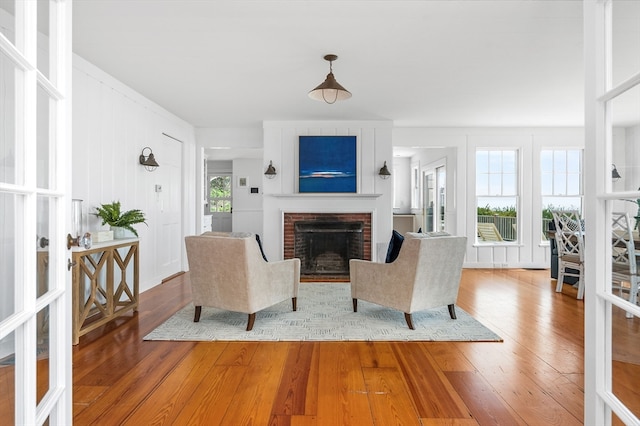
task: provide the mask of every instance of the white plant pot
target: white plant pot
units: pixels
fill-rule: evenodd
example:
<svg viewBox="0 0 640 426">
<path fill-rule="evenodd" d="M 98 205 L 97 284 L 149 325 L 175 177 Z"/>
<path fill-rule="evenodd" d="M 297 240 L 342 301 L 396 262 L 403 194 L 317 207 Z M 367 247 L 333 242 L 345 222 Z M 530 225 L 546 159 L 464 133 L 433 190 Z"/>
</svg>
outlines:
<svg viewBox="0 0 640 426">
<path fill-rule="evenodd" d="M 136 238 L 135 234 L 129 230 L 125 228 L 112 226 L 111 229 L 113 232 L 114 239 Z"/>
</svg>

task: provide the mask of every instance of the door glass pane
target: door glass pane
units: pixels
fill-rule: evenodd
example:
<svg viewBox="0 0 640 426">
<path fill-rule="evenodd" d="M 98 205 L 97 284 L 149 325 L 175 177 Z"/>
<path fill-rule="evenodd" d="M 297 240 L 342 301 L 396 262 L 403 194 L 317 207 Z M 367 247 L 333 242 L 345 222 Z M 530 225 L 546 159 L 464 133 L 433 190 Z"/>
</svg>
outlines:
<svg viewBox="0 0 640 426">
<path fill-rule="evenodd" d="M 610 109 L 613 127 L 613 148 L 613 160 L 621 177 L 613 186 L 614 191 L 636 191 L 640 185 L 640 84 L 613 99 L 607 106 Z"/>
<path fill-rule="evenodd" d="M 52 237 L 50 234 L 50 218 L 51 208 L 49 198 L 40 196 L 37 202 L 37 220 L 36 229 L 37 237 L 36 241 L 37 261 L 37 296 L 39 297 L 45 294 L 49 289 L 50 272 L 49 263 L 49 241 Z"/>
<path fill-rule="evenodd" d="M 21 103 L 21 98 L 16 97 L 20 90 L 16 86 L 22 82 L 23 73 L 17 69 L 4 53 L 0 53 L 0 182 L 15 184 L 23 184 L 23 179 L 18 176 L 20 171 L 17 165 L 17 157 L 22 154 L 19 151 L 20 144 L 17 144 L 18 135 L 16 125 L 17 119 L 15 111 Z"/>
<path fill-rule="evenodd" d="M 50 0 L 38 0 L 37 9 L 37 21 L 38 33 L 37 46 L 38 54 L 37 63 L 38 69 L 45 77 L 49 78 L 50 74 L 49 73 L 50 51 L 49 22 Z"/>
<path fill-rule="evenodd" d="M 628 79 L 640 70 L 640 3 L 636 0 L 614 0 L 612 3 L 612 16 L 613 20 L 612 35 L 612 80 L 614 86 Z"/>
<path fill-rule="evenodd" d="M 637 378 L 640 373 L 640 345 L 637 344 L 640 340 L 640 318 L 627 318 L 623 309 L 612 306 L 612 387 L 614 395 L 636 416 L 640 416 L 640 399 L 638 396 L 638 387 Z"/>
<path fill-rule="evenodd" d="M 54 141 L 50 141 L 50 136 L 54 130 L 52 127 L 55 119 L 52 115 L 54 111 L 51 106 L 56 105 L 51 100 L 47 92 L 38 84 L 37 99 L 37 128 L 36 132 L 37 138 L 37 148 L 36 152 L 37 170 L 37 186 L 40 188 L 51 188 L 50 175 L 50 163 L 55 157 L 49 153 L 55 151 Z"/>
<path fill-rule="evenodd" d="M 434 174 L 430 173 L 425 175 L 424 182 L 425 217 L 425 221 L 424 225 L 425 227 L 424 232 L 430 232 L 434 231 L 434 209 L 436 208 L 435 203 L 435 189 Z"/>
<path fill-rule="evenodd" d="M 0 0 L 0 32 L 13 44 L 15 44 L 15 0 Z"/>
<path fill-rule="evenodd" d="M 50 376 L 49 372 L 50 368 L 49 359 L 49 346 L 50 342 L 49 329 L 49 307 L 47 306 L 37 313 L 37 340 L 36 351 L 37 395 L 37 403 L 39 403 L 48 391 L 50 386 L 49 380 Z"/>
<path fill-rule="evenodd" d="M 4 338 L 0 340 L 0 413 L 2 417 L 2 424 L 6 424 L 10 425 L 15 423 L 15 343 L 15 334 L 11 333 Z"/>
<path fill-rule="evenodd" d="M 445 167 L 440 167 L 436 170 L 437 174 L 438 198 L 438 210 L 439 220 L 438 231 L 445 231 L 445 222 L 446 190 L 446 174 Z"/>
<path fill-rule="evenodd" d="M 0 217 L 2 217 L 2 221 L 0 221 L 0 282 L 6 284 L 0 285 L 0 321 L 4 320 L 15 312 L 15 303 L 14 286 L 11 284 L 16 282 L 16 249 L 18 245 L 18 240 L 16 236 L 16 229 L 18 225 L 18 218 L 22 217 L 22 212 L 17 211 L 18 207 L 16 200 L 16 195 L 4 193 L 0 193 Z"/>
</svg>

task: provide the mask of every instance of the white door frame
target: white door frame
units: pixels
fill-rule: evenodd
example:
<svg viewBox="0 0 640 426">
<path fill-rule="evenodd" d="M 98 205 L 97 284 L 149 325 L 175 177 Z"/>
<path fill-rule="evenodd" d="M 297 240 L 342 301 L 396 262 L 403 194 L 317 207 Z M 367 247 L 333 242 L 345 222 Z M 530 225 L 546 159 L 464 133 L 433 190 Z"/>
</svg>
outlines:
<svg viewBox="0 0 640 426">
<path fill-rule="evenodd" d="M 584 0 L 585 89 L 585 169 L 594 171 L 584 175 L 585 187 L 593 189 L 585 192 L 585 218 L 590 240 L 585 251 L 585 350 L 584 381 L 585 385 L 584 424 L 610 425 L 612 421 L 612 412 L 626 424 L 639 424 L 640 420 L 612 391 L 613 374 L 612 369 L 612 310 L 613 306 L 632 313 L 637 321 L 640 316 L 640 308 L 611 293 L 611 215 L 614 202 L 620 199 L 640 199 L 640 191 L 614 192 L 611 177 L 612 151 L 612 125 L 611 101 L 633 88 L 640 87 L 640 70 L 629 79 L 615 86 L 612 82 L 613 57 L 612 53 L 612 0 Z"/>
<path fill-rule="evenodd" d="M 12 39 L 0 34 L 0 50 L 8 60 L 8 66 L 13 65 L 15 71 L 1 76 L 13 85 L 13 92 L 3 94 L 3 105 L 13 105 L 13 110 L 4 112 L 14 119 L 14 140 L 5 140 L 9 153 L 14 149 L 11 166 L 13 179 L 0 180 L 0 194 L 13 204 L 12 218 L 15 225 L 11 232 L 5 231 L 3 245 L 13 245 L 14 261 L 2 266 L 13 271 L 13 309 L 0 315 L 0 340 L 12 341 L 15 357 L 15 382 L 13 387 L 0 392 L 13 392 L 15 402 L 13 419 L 2 419 L 17 424 L 72 424 L 71 315 L 71 275 L 65 266 L 70 254 L 66 246 L 66 230 L 70 228 L 67 213 L 70 209 L 71 163 L 71 75 L 72 65 L 71 32 L 72 9 L 71 0 L 50 0 L 49 2 L 15 1 Z M 36 290 L 38 282 L 36 247 L 36 224 L 38 220 L 38 200 L 46 200 L 47 211 L 39 216 L 47 222 L 49 243 L 47 285 L 39 296 Z M 48 389 L 43 398 L 37 401 L 37 364 L 38 313 L 48 312 Z M 44 35 L 38 32 L 38 7 L 48 7 L 48 21 L 49 33 Z M 39 100 L 47 103 L 44 109 L 50 113 L 46 116 L 37 114 Z M 46 46 L 38 46 L 38 38 L 47 41 Z M 45 136 L 37 134 L 41 128 L 45 129 Z"/>
</svg>

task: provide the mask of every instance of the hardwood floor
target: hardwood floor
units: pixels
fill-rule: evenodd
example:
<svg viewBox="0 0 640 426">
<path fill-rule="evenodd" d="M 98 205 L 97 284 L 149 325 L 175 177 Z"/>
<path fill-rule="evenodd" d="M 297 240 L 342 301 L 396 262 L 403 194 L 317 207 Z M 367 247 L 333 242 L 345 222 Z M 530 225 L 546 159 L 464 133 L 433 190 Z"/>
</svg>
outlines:
<svg viewBox="0 0 640 426">
<path fill-rule="evenodd" d="M 583 418 L 583 302 L 575 300 L 575 290 L 566 285 L 566 293 L 557 294 L 546 270 L 464 270 L 458 305 L 499 334 L 505 342 L 463 343 L 415 342 L 192 342 L 141 341 L 144 336 L 190 300 L 188 274 L 178 276 L 142 294 L 139 312 L 116 320 L 82 337 L 73 352 L 74 416 L 75 425 L 163 425 L 183 424 L 206 425 L 360 425 L 580 425 Z M 640 412 L 640 398 L 636 385 L 640 376 L 640 352 L 636 338 L 640 334 L 638 318 L 627 320 L 621 313 L 614 313 L 618 338 L 614 342 L 614 390 L 636 413 Z"/>
</svg>

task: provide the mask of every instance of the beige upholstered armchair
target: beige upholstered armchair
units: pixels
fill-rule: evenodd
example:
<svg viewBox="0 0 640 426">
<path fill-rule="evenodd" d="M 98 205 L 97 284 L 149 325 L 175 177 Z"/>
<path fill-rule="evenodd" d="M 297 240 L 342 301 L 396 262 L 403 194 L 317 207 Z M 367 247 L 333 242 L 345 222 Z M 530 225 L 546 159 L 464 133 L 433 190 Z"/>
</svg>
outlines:
<svg viewBox="0 0 640 426">
<path fill-rule="evenodd" d="M 253 328 L 256 312 L 291 298 L 294 312 L 296 308 L 300 271 L 300 259 L 292 259 L 270 262 L 264 260 L 254 234 L 224 233 L 209 232 L 198 236 L 189 236 L 185 238 L 192 290 L 192 296 L 195 309 L 194 322 L 199 322 L 202 306 L 211 307 L 248 314 L 247 332 Z"/>
<path fill-rule="evenodd" d="M 396 260 L 391 263 L 379 263 L 361 260 L 350 259 L 351 292 L 354 312 L 357 312 L 357 300 L 360 299 L 399 310 L 404 312 L 407 325 L 413 330 L 412 313 L 431 308 L 447 305 L 452 319 L 456 319 L 454 304 L 456 303 L 459 287 L 463 261 L 466 249 L 466 237 L 448 236 L 428 237 L 423 234 L 407 233 Z"/>
</svg>

